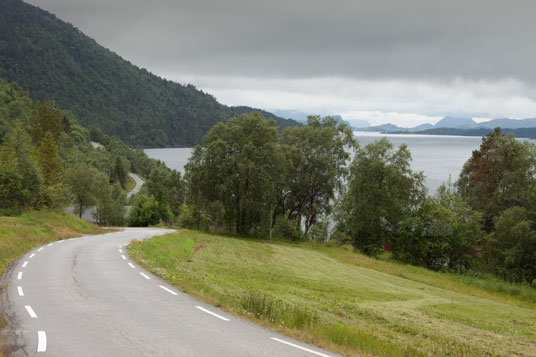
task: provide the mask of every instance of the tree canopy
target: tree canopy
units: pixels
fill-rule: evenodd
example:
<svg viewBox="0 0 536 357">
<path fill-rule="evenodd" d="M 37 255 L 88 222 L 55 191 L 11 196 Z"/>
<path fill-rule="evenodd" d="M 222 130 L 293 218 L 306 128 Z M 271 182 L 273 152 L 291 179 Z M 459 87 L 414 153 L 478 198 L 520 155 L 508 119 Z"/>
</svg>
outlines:
<svg viewBox="0 0 536 357">
<path fill-rule="evenodd" d="M 501 211 L 514 206 L 529 207 L 529 199 L 536 183 L 536 146 L 528 141 L 518 141 L 512 134 L 504 135 L 499 127 L 494 132 L 484 136 L 479 150 L 473 151 L 472 156 L 465 164 L 457 184 L 459 192 L 464 199 L 470 204 L 472 208 L 483 213 L 484 227 L 488 232 L 492 231 L 494 218 L 499 215 Z"/>
</svg>

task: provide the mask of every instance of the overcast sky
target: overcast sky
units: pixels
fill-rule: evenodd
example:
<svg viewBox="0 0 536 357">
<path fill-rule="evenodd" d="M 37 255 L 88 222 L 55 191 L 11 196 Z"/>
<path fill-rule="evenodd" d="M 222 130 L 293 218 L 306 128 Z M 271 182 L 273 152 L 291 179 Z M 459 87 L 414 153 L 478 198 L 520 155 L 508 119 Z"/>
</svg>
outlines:
<svg viewBox="0 0 536 357">
<path fill-rule="evenodd" d="M 247 105 L 270 110 L 293 110 L 314 114 L 340 114 L 345 119 L 366 119 L 372 124 L 391 122 L 401 126 L 409 126 L 436 121 L 444 115 L 469 116 L 479 118 L 511 117 L 515 118 L 536 117 L 536 0 L 332 0 L 328 1 L 308 0 L 190 0 L 30 0 L 29 2 L 55 14 L 129 61 L 160 76 L 183 83 L 191 83 L 215 96 L 220 102 L 230 105 Z"/>
</svg>

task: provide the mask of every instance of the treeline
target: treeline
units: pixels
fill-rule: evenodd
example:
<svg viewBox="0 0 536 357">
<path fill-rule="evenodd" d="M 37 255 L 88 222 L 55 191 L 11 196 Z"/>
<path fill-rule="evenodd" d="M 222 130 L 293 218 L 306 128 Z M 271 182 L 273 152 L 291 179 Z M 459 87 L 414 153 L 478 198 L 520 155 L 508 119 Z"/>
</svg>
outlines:
<svg viewBox="0 0 536 357">
<path fill-rule="evenodd" d="M 125 193 L 129 170 L 147 177 L 158 163 L 150 159 L 142 152 L 132 150 L 119 140 L 105 135 L 94 129 L 89 131 L 78 123 L 72 113 L 61 110 L 47 102 L 37 102 L 30 99 L 28 94 L 15 84 L 9 84 L 0 78 L 0 215 L 15 215 L 26 209 L 49 209 L 63 211 L 67 206 L 74 205 L 76 212 L 80 215 L 90 206 L 96 206 L 97 219 L 100 223 L 120 225 L 124 223 L 126 198 Z M 101 147 L 93 148 L 91 141 L 99 142 Z"/>
<path fill-rule="evenodd" d="M 211 95 L 203 92 L 191 85 L 183 85 L 163 79 L 126 61 L 111 51 L 103 47 L 71 25 L 62 21 L 46 11 L 20 0 L 1 0 L 0 5 L 0 77 L 17 83 L 30 92 L 33 99 L 43 101 L 52 101 L 62 108 L 72 111 L 85 127 L 96 127 L 108 134 L 119 138 L 129 145 L 145 147 L 187 146 L 200 143 L 204 134 L 218 122 L 222 122 L 233 116 L 253 109 L 241 107 L 229 107 L 221 104 Z M 298 125 L 294 121 L 276 117 L 279 126 Z M 267 116 L 274 117 L 271 113 L 263 113 Z"/>
<path fill-rule="evenodd" d="M 178 177 L 171 195 L 164 184 L 153 184 L 152 193 L 144 198 L 137 211 L 162 212 L 162 218 L 154 214 L 153 221 L 176 219 L 178 224 L 190 228 L 224 230 L 239 234 L 349 244 L 366 254 L 376 256 L 388 249 L 397 260 L 435 270 L 462 272 L 469 270 L 493 273 L 508 280 L 532 282 L 536 279 L 536 153 L 534 144 L 517 141 L 513 135 L 505 135 L 498 129 L 484 137 L 481 146 L 466 163 L 460 177 L 455 183 L 447 182 L 432 196 L 426 191 L 423 173 L 411 171 L 411 154 L 406 146 L 395 147 L 385 138 L 363 147 L 359 146 L 349 129 L 332 118 L 310 117 L 307 126 L 287 128 L 280 132 L 273 123 L 253 112 L 216 125 L 205 137 L 203 146 L 196 147 L 185 169 L 185 176 L 182 188 Z"/>
</svg>

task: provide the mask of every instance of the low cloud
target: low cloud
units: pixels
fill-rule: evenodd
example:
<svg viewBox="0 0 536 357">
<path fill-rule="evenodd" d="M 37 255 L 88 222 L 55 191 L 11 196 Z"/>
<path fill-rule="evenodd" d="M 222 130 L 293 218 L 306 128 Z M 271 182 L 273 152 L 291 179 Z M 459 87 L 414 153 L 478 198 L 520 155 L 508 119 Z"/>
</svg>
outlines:
<svg viewBox="0 0 536 357">
<path fill-rule="evenodd" d="M 309 112 L 341 113 L 350 116 L 366 113 L 398 113 L 401 121 L 420 122 L 423 116 L 463 115 L 485 117 L 536 117 L 536 72 L 534 68 L 536 49 L 534 45 L 536 3 L 532 0 L 459 0 L 441 1 L 419 0 L 337 0 L 254 1 L 248 0 L 161 0 L 154 2 L 135 0 L 28 0 L 72 24 L 133 63 L 169 79 L 192 83 L 213 94 L 224 103 L 256 106 L 268 109 L 293 109 Z M 390 114 L 385 114 L 384 118 L 396 119 Z M 378 120 L 382 115 L 369 114 Z"/>
<path fill-rule="evenodd" d="M 436 123 L 444 115 L 464 116 L 480 118 L 495 118 L 504 117 L 521 118 L 534 117 L 536 112 L 536 98 L 526 95 L 535 89 L 522 82 L 512 79 L 497 80 L 493 81 L 457 79 L 451 81 L 395 80 L 364 80 L 334 77 L 298 79 L 276 78 L 254 78 L 199 76 L 170 74 L 166 76 L 181 82 L 192 83 L 212 94 L 223 103 L 230 105 L 246 104 L 271 110 L 296 110 L 307 113 L 324 115 L 331 114 L 340 114 L 346 119 L 366 119 L 372 124 L 379 124 L 391 122 L 401 125 L 416 125 L 428 122 Z"/>
</svg>

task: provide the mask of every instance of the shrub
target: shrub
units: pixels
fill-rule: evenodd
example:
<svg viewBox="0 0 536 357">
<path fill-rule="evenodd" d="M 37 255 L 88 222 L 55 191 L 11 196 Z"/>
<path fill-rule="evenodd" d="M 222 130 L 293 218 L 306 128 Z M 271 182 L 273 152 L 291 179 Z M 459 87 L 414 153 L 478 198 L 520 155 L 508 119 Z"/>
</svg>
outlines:
<svg viewBox="0 0 536 357">
<path fill-rule="evenodd" d="M 135 204 L 129 213 L 127 220 L 129 226 L 140 226 L 144 227 L 157 224 L 161 221 L 167 222 L 172 218 L 172 214 L 168 206 L 159 202 L 152 196 L 140 195 L 136 200 Z"/>
<path fill-rule="evenodd" d="M 178 226 L 191 229 L 208 230 L 211 222 L 210 216 L 205 213 L 195 206 L 186 204 L 182 204 L 179 209 L 179 215 L 177 221 Z"/>
<path fill-rule="evenodd" d="M 290 239 L 293 241 L 298 241 L 303 239 L 303 233 L 301 229 L 298 225 L 295 220 L 288 219 L 285 217 L 280 216 L 276 220 L 273 230 L 273 235 L 276 237 Z"/>
</svg>

